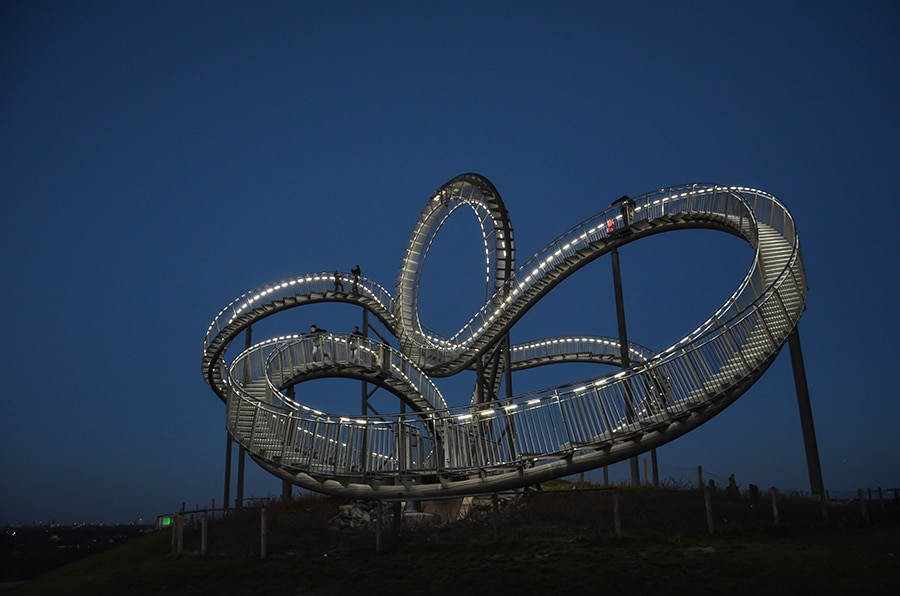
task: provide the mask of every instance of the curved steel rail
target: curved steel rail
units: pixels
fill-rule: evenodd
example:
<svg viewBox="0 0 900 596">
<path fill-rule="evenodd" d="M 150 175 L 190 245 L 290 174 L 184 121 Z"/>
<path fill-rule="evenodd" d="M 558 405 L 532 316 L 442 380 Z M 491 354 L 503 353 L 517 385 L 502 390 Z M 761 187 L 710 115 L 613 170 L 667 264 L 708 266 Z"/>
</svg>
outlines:
<svg viewBox="0 0 900 596">
<path fill-rule="evenodd" d="M 292 483 L 316 491 L 362 499 L 450 496 L 519 487 L 621 461 L 679 437 L 712 417 L 743 394 L 766 371 L 797 324 L 808 292 L 796 231 L 790 214 L 774 196 L 758 190 L 701 183 L 661 189 L 600 212 L 559 236 L 519 267 L 514 269 L 512 229 L 500 195 L 487 180 L 473 173 L 451 179 L 433 195 L 414 229 L 398 275 L 396 298 L 376 282 L 363 278 L 346 292 L 332 292 L 331 273 L 297 276 L 262 286 L 237 298 L 216 316 L 205 335 L 203 376 L 226 405 L 228 430 L 266 470 Z M 509 398 L 449 409 L 430 377 L 450 375 L 468 368 L 491 350 L 526 311 L 566 277 L 617 247 L 651 234 L 683 228 L 714 228 L 743 238 L 757 251 L 743 282 L 713 315 L 681 340 L 657 354 L 633 343 L 629 347 L 632 364 L 628 369 L 572 384 Z M 485 247 L 487 297 L 482 308 L 452 337 L 442 337 L 424 328 L 418 316 L 418 275 L 435 236 L 446 218 L 461 206 L 471 208 L 481 223 Z M 366 308 L 398 338 L 399 351 L 375 341 L 334 334 L 314 341 L 325 341 L 330 358 L 313 359 L 311 336 L 291 336 L 259 342 L 228 363 L 227 346 L 245 327 L 278 311 L 320 301 L 348 302 Z M 296 383 L 325 376 L 359 378 L 385 387 L 412 408 L 410 412 L 377 416 L 332 416 L 295 402 L 291 389 Z M 619 363 L 617 340 L 575 336 L 511 346 L 511 370 L 564 361 Z"/>
</svg>

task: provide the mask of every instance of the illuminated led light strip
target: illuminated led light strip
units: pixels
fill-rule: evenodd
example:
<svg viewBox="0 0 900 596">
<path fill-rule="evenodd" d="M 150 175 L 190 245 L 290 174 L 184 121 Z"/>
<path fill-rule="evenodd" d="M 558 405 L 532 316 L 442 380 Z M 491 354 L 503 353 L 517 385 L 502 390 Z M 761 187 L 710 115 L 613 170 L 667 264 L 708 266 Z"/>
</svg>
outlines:
<svg viewBox="0 0 900 596">
<path fill-rule="evenodd" d="M 548 395 L 526 398 L 516 398 L 510 402 L 495 402 L 501 406 L 487 409 L 478 409 L 455 415 L 454 420 L 474 422 L 476 418 L 488 418 L 502 412 L 512 413 L 522 404 L 535 407 L 550 401 L 560 402 L 560 392 L 564 390 L 569 394 L 582 395 L 587 392 L 608 388 L 615 389 L 627 378 L 639 378 L 642 372 L 654 370 L 653 365 L 644 369 L 637 369 L 630 371 L 621 371 L 611 376 L 597 379 L 589 384 L 571 388 L 559 388 Z M 438 344 L 440 348 L 447 350 L 458 350 L 462 346 L 471 345 L 476 339 L 476 334 L 488 332 L 491 322 L 504 315 L 504 309 L 496 304 L 509 305 L 513 304 L 512 295 L 519 296 L 525 291 L 523 285 L 518 282 L 516 272 L 502 284 L 508 294 L 490 305 L 490 309 L 485 309 L 471 318 L 469 329 L 477 329 L 462 341 L 455 344 L 435 334 L 427 334 L 428 338 Z M 702 209 L 720 199 L 716 194 L 727 190 L 733 192 L 744 190 L 757 193 L 758 197 L 771 199 L 773 205 L 780 206 L 775 198 L 762 192 L 739 187 L 693 186 L 688 190 L 664 190 L 647 195 L 646 203 L 636 205 L 635 212 L 640 212 L 652 206 L 656 206 L 687 198 L 700 200 L 690 204 L 692 208 Z M 542 270 L 548 266 L 560 261 L 556 258 L 571 250 L 578 250 L 579 243 L 587 243 L 592 232 L 604 236 L 602 216 L 608 214 L 604 213 L 597 217 L 598 225 L 592 228 L 588 225 L 583 225 L 560 237 L 565 240 L 550 244 L 553 248 L 544 251 L 538 259 L 533 259 L 531 263 L 540 263 L 536 266 L 530 265 L 522 269 L 529 271 L 529 281 L 534 278 L 536 284 L 541 280 Z M 559 338 L 545 342 L 538 342 L 512 347 L 516 354 L 525 349 L 535 349 L 541 346 L 562 346 L 580 343 L 588 347 L 595 346 L 618 350 L 618 342 L 581 337 Z M 286 289 L 286 283 L 278 284 L 243 295 L 238 303 L 247 308 L 256 301 L 272 300 L 282 290 Z M 655 362 L 659 362 L 661 358 L 669 358 L 677 351 L 683 351 L 684 347 L 677 344 L 671 346 L 655 357 Z M 741 296 L 739 288 L 726 304 L 716 312 L 720 313 L 732 310 L 732 302 L 737 309 L 738 300 Z M 453 188 L 454 196 L 463 197 L 467 202 L 474 192 L 474 187 Z M 368 423 L 363 419 L 344 417 L 335 422 L 329 419 L 329 423 L 362 425 Z M 701 332 L 705 333 L 714 326 L 708 320 L 696 330 L 684 338 L 683 342 L 690 341 L 691 337 Z M 397 370 L 397 378 L 403 378 L 412 383 L 411 377 L 403 371 L 408 369 L 398 368 L 392 360 L 390 367 Z M 224 360 L 216 360 L 209 363 L 210 367 L 219 367 L 222 371 L 228 369 Z M 207 346 L 211 343 L 209 336 L 222 319 L 218 318 L 209 328 Z M 799 268 L 799 258 L 792 255 L 790 261 L 784 261 L 788 264 L 796 262 L 800 276 L 803 272 Z M 348 444 L 332 439 L 327 439 L 329 445 L 339 445 L 346 448 Z M 629 354 L 641 354 L 640 350 L 633 345 L 629 345 Z M 330 275 L 313 278 L 318 281 L 327 283 Z M 799 300 L 802 304 L 805 293 L 805 284 L 793 284 L 804 288 Z M 291 341 L 294 336 L 283 336 L 273 340 Z M 609 213 L 611 219 L 621 221 L 621 215 Z M 494 237 L 506 237 L 505 233 L 495 230 Z M 764 290 L 766 297 L 773 292 L 769 285 Z M 218 379 L 207 377 L 208 382 L 219 383 Z M 376 453 L 369 453 L 370 457 L 387 457 Z M 625 428 L 630 425 L 621 424 L 613 428 Z M 275 419 L 283 414 L 272 414 L 271 418 Z M 731 217 L 737 217 L 726 211 L 724 215 Z M 740 307 L 744 311 L 754 305 Z M 784 210 L 785 218 L 789 219 L 790 215 Z M 315 411 L 311 409 L 303 407 L 303 411 Z M 746 217 L 752 222 L 752 213 Z M 438 412 L 437 416 L 442 417 L 447 415 Z M 660 193 L 667 193 L 667 196 L 659 197 Z M 743 311 L 734 309 L 735 314 Z M 239 392 L 241 387 L 236 387 L 235 391 Z M 227 307 L 222 312 L 229 312 Z M 673 362 L 678 362 L 679 355 Z M 795 254 L 797 247 L 793 244 Z M 291 281 L 288 285 L 296 285 Z M 788 229 L 793 230 L 792 224 Z M 764 314 L 761 310 L 759 316 Z M 218 339 L 213 335 L 213 340 Z M 322 441 L 327 440 L 322 436 Z M 793 286 L 785 286 L 789 289 Z M 741 287 L 745 286 L 746 280 Z M 236 397 L 243 399 L 240 395 Z M 328 415 L 317 413 L 323 416 Z M 746 237 L 746 233 L 741 233 Z M 798 286 L 797 291 L 801 290 Z"/>
</svg>

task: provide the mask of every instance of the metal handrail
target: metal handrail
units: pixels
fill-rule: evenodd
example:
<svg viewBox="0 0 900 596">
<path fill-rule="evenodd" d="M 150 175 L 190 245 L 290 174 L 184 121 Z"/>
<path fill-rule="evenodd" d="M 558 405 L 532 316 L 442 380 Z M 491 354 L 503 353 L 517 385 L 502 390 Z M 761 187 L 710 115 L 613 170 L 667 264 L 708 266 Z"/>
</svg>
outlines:
<svg viewBox="0 0 900 596">
<path fill-rule="evenodd" d="M 511 346 L 511 364 L 515 367 L 519 362 L 549 360 L 556 356 L 571 356 L 573 361 L 586 361 L 597 360 L 596 356 L 607 356 L 609 361 L 621 362 L 621 349 L 619 339 L 613 338 L 581 335 L 583 336 L 561 336 L 549 338 L 545 338 Z M 655 355 L 655 351 L 634 342 L 629 342 L 629 359 L 634 362 L 644 361 Z M 578 355 L 584 355 L 581 359 Z"/>
<path fill-rule="evenodd" d="M 416 437 L 430 446 L 429 456 L 437 449 L 433 437 L 442 437 L 447 458 L 442 465 L 428 457 L 408 460 L 402 471 L 406 473 L 434 473 L 436 469 L 456 475 L 470 474 L 486 468 L 504 468 L 521 464 L 521 456 L 544 458 L 573 453 L 579 448 L 611 445 L 648 425 L 688 412 L 713 398 L 733 383 L 733 377 L 722 376 L 722 369 L 736 358 L 722 359 L 721 354 L 730 354 L 726 339 L 728 332 L 718 336 L 696 340 L 660 362 L 653 362 L 641 369 L 625 371 L 577 385 L 572 384 L 484 404 L 434 410 L 423 417 L 398 416 L 392 420 L 371 416 L 335 417 L 301 411 L 286 413 L 283 409 L 236 392 L 232 397 L 243 403 L 238 408 L 257 408 L 267 415 L 256 418 L 268 421 L 268 432 L 261 432 L 257 422 L 255 441 L 263 443 L 271 438 L 272 429 L 284 427 L 286 418 L 305 432 L 306 452 L 331 454 L 329 461 L 309 464 L 309 471 L 347 475 L 399 471 L 397 455 L 401 450 L 395 439 L 403 435 Z M 334 437 L 359 435 L 367 429 L 383 448 L 379 452 L 358 441 L 356 451 L 364 450 L 368 460 L 382 462 L 376 470 L 367 471 L 352 464 L 359 459 L 342 451 L 353 441 L 338 442 Z M 501 439 L 510 425 L 517 429 L 511 444 Z M 299 465 L 301 461 L 281 458 L 282 465 Z M 636 416 L 629 421 L 628 393 Z M 331 430 L 310 431 L 311 427 L 329 425 Z M 245 446 L 252 452 L 256 452 L 252 438 Z M 718 360 L 720 365 L 714 369 L 708 367 Z M 661 387 L 659 379 L 665 379 L 666 388 Z M 699 365 L 695 355 L 707 366 Z"/>
<path fill-rule="evenodd" d="M 253 380 L 264 380 L 265 402 L 288 409 L 306 408 L 280 392 L 290 380 L 296 382 L 311 373 L 321 372 L 326 363 L 334 376 L 339 376 L 346 370 L 356 370 L 360 366 L 370 371 L 377 370 L 409 388 L 404 393 L 417 396 L 423 402 L 422 409 L 441 409 L 446 407 L 445 399 L 433 381 L 402 353 L 388 345 L 368 337 L 328 332 L 329 333 L 283 336 L 266 340 L 250 347 L 237 356 L 229 368 L 229 388 L 250 400 L 261 398 L 247 388 Z"/>
<path fill-rule="evenodd" d="M 222 332 L 227 330 L 234 321 L 274 302 L 304 296 L 334 292 L 334 281 L 333 272 L 320 272 L 290 277 L 264 284 L 242 294 L 230 302 L 215 316 L 208 328 L 204 342 L 204 352 L 208 351 Z M 341 293 L 353 299 L 367 298 L 371 309 L 373 303 L 389 314 L 394 308 L 394 298 L 390 292 L 373 280 L 360 275 L 355 291 L 353 285 L 352 274 L 344 271 L 342 275 L 345 290 Z"/>
<path fill-rule="evenodd" d="M 474 314 L 464 326 L 449 338 L 440 338 L 435 333 L 432 337 L 438 340 L 430 347 L 445 351 L 445 363 L 458 359 L 462 349 L 471 346 L 498 317 L 499 313 L 524 308 L 532 299 L 521 299 L 537 280 L 547 280 L 549 275 L 568 259 L 578 256 L 579 251 L 590 249 L 591 243 L 612 241 L 625 227 L 621 210 L 618 206 L 605 209 L 560 235 L 536 253 L 524 264 L 517 269 L 505 287 L 501 289 Z M 733 192 L 720 186 L 694 184 L 655 191 L 632 199 L 635 205 L 633 225 L 649 219 L 657 219 L 680 213 L 711 213 L 716 201 L 721 199 L 720 193 Z M 731 224 L 739 229 L 752 220 L 747 206 L 739 197 L 730 210 L 718 215 L 737 218 Z"/>
<path fill-rule="evenodd" d="M 300 409 L 287 410 L 238 390 L 228 391 L 228 428 L 250 451 L 277 472 L 327 492 L 363 494 L 381 490 L 379 485 L 327 487 L 321 483 L 328 478 L 376 479 L 445 475 L 443 483 L 402 488 L 418 492 L 446 490 L 446 482 L 463 485 L 474 476 L 500 484 L 516 481 L 509 474 L 525 477 L 540 462 L 554 462 L 553 473 L 613 459 L 646 446 L 636 445 L 636 438 L 659 443 L 685 432 L 740 395 L 770 363 L 800 318 L 807 290 L 793 221 L 785 208 L 772 195 L 749 189 L 692 184 L 638 196 L 631 226 L 651 221 L 663 228 L 682 224 L 666 222 L 666 217 L 690 218 L 698 224 L 729 228 L 758 246 L 754 263 L 737 290 L 713 316 L 679 342 L 619 373 L 485 404 L 429 410 L 418 415 L 335 417 Z M 530 288 L 552 282 L 554 269 L 567 258 L 589 258 L 578 250 L 604 251 L 624 228 L 609 208 L 557 238 L 518 269 L 507 285 L 488 302 L 521 307 L 532 298 L 522 298 Z M 478 335 L 498 331 L 489 317 L 479 321 L 476 314 L 463 329 L 481 325 L 466 341 L 472 346 Z M 460 358 L 460 342 L 448 349 L 452 358 Z M 432 358 L 446 348 L 433 345 Z M 270 450 L 281 450 L 276 461 Z"/>
</svg>

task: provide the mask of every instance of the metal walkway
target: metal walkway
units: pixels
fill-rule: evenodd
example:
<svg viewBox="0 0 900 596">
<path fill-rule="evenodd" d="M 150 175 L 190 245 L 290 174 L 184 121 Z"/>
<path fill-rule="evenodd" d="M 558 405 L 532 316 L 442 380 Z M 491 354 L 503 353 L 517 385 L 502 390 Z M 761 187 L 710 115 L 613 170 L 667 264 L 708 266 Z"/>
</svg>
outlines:
<svg viewBox="0 0 900 596">
<path fill-rule="evenodd" d="M 603 211 L 565 232 L 516 268 L 512 228 L 499 192 L 482 176 L 465 173 L 434 192 L 409 239 L 394 295 L 372 280 L 343 274 L 346 291 L 334 292 L 331 273 L 302 275 L 267 284 L 235 299 L 216 316 L 205 335 L 203 377 L 226 405 L 227 429 L 261 466 L 280 478 L 310 490 L 360 499 L 433 498 L 516 488 L 618 462 L 675 439 L 711 418 L 739 397 L 765 372 L 793 331 L 804 308 L 807 287 L 796 230 L 790 214 L 776 198 L 760 190 L 699 184 L 660 189 Z M 684 228 L 711 228 L 741 237 L 757 250 L 751 266 L 739 287 L 708 320 L 676 344 L 656 353 L 636 344 L 629 344 L 629 368 L 593 379 L 510 398 L 473 399 L 471 405 L 450 409 L 432 379 L 480 366 L 501 348 L 510 328 L 550 290 L 574 272 L 617 247 L 653 234 Z M 430 248 L 444 221 L 459 208 L 471 209 L 481 221 L 489 299 L 453 337 L 442 337 L 421 326 L 418 313 L 418 280 Z M 355 304 L 370 311 L 397 339 L 397 348 L 366 338 L 357 339 L 345 334 L 297 335 L 268 339 L 229 359 L 226 355 L 231 341 L 254 322 L 286 309 L 326 301 Z M 406 413 L 376 416 L 334 416 L 294 401 L 292 388 L 298 383 L 321 377 L 351 377 L 384 387 L 410 408 Z M 509 347 L 507 359 L 493 358 L 490 373 L 495 388 L 505 371 L 563 361 L 621 363 L 618 340 L 588 336 L 552 339 Z"/>
</svg>

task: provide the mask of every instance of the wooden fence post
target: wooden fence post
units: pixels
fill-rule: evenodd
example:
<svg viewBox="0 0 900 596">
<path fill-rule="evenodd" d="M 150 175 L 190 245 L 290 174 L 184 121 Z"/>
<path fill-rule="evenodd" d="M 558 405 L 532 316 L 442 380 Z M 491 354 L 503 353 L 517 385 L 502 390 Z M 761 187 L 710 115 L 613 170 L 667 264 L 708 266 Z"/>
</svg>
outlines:
<svg viewBox="0 0 900 596">
<path fill-rule="evenodd" d="M 710 535 L 714 534 L 715 529 L 711 500 L 711 493 L 708 487 L 704 485 L 701 489 L 703 493 L 706 515 L 708 530 Z"/>
<path fill-rule="evenodd" d="M 860 504 L 860 508 L 863 521 L 865 525 L 869 525 L 870 521 L 865 498 L 864 497 L 864 493 L 862 489 L 858 489 L 857 493 Z"/>
<path fill-rule="evenodd" d="M 612 494 L 613 513 L 614 521 L 614 525 L 615 533 L 618 538 L 622 538 L 622 528 L 620 512 L 619 497 L 618 491 L 615 489 L 613 489 Z"/>
<path fill-rule="evenodd" d="M 183 553 L 183 527 L 184 523 L 182 514 L 179 510 L 176 514 L 176 532 L 177 536 L 176 541 L 176 553 Z"/>
<path fill-rule="evenodd" d="M 714 522 L 712 514 L 711 500 L 711 496 L 707 486 L 703 483 L 703 477 L 702 466 L 698 466 L 698 488 L 703 496 L 704 500 L 708 530 L 711 535 L 714 533 Z"/>
<path fill-rule="evenodd" d="M 403 528 L 403 503 L 400 501 L 396 501 L 390 506 L 391 512 L 391 533 L 395 536 L 399 536 Z"/>
<path fill-rule="evenodd" d="M 376 553 L 380 553 L 382 549 L 382 536 L 383 522 L 382 524 L 383 510 L 382 501 L 378 500 L 376 503 Z"/>
<path fill-rule="evenodd" d="M 208 517 L 207 512 L 204 511 L 201 521 L 201 554 L 206 554 L 208 549 Z"/>
<path fill-rule="evenodd" d="M 492 493 L 492 511 L 493 533 L 493 538 L 495 542 L 499 540 L 500 536 L 499 503 L 499 499 L 497 493 Z"/>
<path fill-rule="evenodd" d="M 773 517 L 774 525 L 776 526 L 780 525 L 780 519 L 777 502 L 777 492 L 775 486 L 770 488 L 771 501 L 773 513 Z"/>
<path fill-rule="evenodd" d="M 267 525 L 267 511 L 266 507 L 262 507 L 260 511 L 260 522 L 261 526 L 260 533 L 260 553 L 261 559 L 265 559 L 267 555 L 267 540 L 268 536 Z"/>
</svg>

